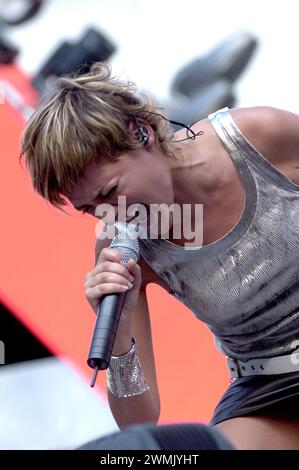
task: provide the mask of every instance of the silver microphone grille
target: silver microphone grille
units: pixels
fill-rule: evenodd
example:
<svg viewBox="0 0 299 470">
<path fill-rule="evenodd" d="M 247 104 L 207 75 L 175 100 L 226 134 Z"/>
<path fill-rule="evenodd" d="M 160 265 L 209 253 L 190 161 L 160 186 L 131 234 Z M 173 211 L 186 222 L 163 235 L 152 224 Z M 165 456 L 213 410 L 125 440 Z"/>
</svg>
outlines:
<svg viewBox="0 0 299 470">
<path fill-rule="evenodd" d="M 114 225 L 117 229 L 117 235 L 113 239 L 110 245 L 110 248 L 116 248 L 120 251 L 123 261 L 126 262 L 131 258 L 135 261 L 138 261 L 140 255 L 139 250 L 139 243 L 137 238 L 136 227 L 138 227 L 134 224 L 120 222 L 116 222 Z"/>
</svg>

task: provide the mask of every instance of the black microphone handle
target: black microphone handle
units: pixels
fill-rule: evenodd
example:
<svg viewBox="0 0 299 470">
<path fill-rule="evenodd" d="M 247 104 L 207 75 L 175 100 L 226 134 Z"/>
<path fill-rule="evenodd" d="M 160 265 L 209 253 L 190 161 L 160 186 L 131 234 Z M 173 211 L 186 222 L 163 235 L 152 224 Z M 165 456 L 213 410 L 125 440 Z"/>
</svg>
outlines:
<svg viewBox="0 0 299 470">
<path fill-rule="evenodd" d="M 103 370 L 108 368 L 114 344 L 122 309 L 126 294 L 126 293 L 105 294 L 101 300 L 97 312 L 97 316 L 89 354 L 87 362 L 89 366 L 95 369 Z"/>
</svg>

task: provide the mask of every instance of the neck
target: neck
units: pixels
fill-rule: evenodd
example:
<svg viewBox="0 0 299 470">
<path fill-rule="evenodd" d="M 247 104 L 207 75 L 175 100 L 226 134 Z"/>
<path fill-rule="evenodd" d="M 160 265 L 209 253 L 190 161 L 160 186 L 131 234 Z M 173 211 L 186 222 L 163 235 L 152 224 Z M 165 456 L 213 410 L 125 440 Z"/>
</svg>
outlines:
<svg viewBox="0 0 299 470">
<path fill-rule="evenodd" d="M 195 144 L 196 141 L 189 140 L 176 145 L 174 152 L 175 159 L 170 157 L 168 161 L 171 173 L 174 196 L 174 202 L 180 204 L 195 203 L 204 203 L 207 192 L 208 191 L 206 174 L 207 160 L 201 153 L 198 148 L 199 146 Z"/>
</svg>

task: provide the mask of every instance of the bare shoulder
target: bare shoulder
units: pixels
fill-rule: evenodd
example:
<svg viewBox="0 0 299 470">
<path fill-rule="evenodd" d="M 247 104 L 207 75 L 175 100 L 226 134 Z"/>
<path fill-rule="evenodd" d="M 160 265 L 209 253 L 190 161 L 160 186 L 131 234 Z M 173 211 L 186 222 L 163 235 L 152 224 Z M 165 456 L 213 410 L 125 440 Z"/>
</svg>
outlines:
<svg viewBox="0 0 299 470">
<path fill-rule="evenodd" d="M 290 164 L 299 167 L 299 114 L 269 106 L 257 106 L 259 107 L 241 108 L 235 108 L 230 110 L 231 115 L 238 126 L 247 139 L 265 156 L 274 164 L 281 165 Z"/>
<path fill-rule="evenodd" d="M 151 267 L 141 256 L 138 263 L 141 269 L 142 283 L 141 288 L 143 289 L 150 283 L 154 283 L 159 285 L 168 291 L 168 287 L 166 283 Z M 111 241 L 109 238 L 102 239 L 98 238 L 96 242 L 95 249 L 95 264 L 97 264 L 99 256 L 102 250 L 110 245 Z"/>
</svg>

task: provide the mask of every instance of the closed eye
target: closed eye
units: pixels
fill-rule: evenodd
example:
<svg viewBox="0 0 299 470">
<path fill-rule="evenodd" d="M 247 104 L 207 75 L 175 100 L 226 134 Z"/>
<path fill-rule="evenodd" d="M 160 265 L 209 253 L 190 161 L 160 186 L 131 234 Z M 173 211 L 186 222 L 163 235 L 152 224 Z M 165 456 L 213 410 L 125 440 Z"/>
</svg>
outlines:
<svg viewBox="0 0 299 470">
<path fill-rule="evenodd" d="M 113 187 L 112 187 L 107 194 L 100 196 L 99 199 L 103 200 L 109 197 L 116 190 L 117 186 L 117 185 Z M 94 210 L 92 206 L 86 206 L 86 208 L 82 209 L 81 209 L 83 214 L 90 213 L 92 214 L 90 215 L 94 215 Z M 91 211 L 92 209 L 92 213 Z"/>
</svg>

